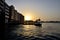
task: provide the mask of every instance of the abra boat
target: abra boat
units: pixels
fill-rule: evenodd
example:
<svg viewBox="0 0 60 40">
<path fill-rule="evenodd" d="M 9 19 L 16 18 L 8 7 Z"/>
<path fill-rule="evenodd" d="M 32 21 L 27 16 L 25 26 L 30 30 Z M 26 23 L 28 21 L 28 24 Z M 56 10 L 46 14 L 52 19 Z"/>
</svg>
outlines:
<svg viewBox="0 0 60 40">
<path fill-rule="evenodd" d="M 42 25 L 40 19 L 37 19 L 34 24 L 34 25 L 39 26 L 41 26 Z"/>
<path fill-rule="evenodd" d="M 35 22 L 34 25 L 39 26 L 43 25 L 40 23 L 42 22 Z"/>
</svg>

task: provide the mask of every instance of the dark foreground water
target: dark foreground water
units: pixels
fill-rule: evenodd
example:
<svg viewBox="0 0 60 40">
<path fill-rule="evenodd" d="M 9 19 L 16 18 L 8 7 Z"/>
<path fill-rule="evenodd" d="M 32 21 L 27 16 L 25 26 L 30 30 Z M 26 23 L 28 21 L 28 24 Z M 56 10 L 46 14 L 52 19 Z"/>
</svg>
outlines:
<svg viewBox="0 0 60 40">
<path fill-rule="evenodd" d="M 60 23 L 42 23 L 42 26 L 29 25 L 10 25 L 8 30 L 7 28 L 8 31 L 8 34 L 6 36 L 8 37 L 5 37 L 9 40 L 60 40 Z"/>
</svg>

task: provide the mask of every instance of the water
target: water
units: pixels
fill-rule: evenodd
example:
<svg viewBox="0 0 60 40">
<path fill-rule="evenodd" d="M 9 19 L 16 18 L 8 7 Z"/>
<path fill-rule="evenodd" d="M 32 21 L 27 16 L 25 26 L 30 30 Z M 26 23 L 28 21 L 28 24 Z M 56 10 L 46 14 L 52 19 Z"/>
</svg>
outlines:
<svg viewBox="0 0 60 40">
<path fill-rule="evenodd" d="M 8 35 L 8 39 L 11 40 L 60 40 L 60 23 L 42 23 L 42 26 L 29 25 L 19 25 L 11 26 L 11 24 L 9 29 L 10 30 Z"/>
</svg>

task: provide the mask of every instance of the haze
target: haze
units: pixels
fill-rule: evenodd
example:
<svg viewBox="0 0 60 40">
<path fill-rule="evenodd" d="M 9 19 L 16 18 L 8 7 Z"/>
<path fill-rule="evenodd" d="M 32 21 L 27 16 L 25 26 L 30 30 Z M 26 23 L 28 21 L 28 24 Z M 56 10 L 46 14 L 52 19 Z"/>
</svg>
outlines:
<svg viewBox="0 0 60 40">
<path fill-rule="evenodd" d="M 60 21 L 60 0 L 6 0 L 7 4 L 10 5 L 14 5 L 15 9 L 19 12 L 23 14 L 25 16 L 31 15 L 29 16 L 31 16 L 31 20 L 35 20 L 39 18 L 40 18 L 40 19 L 45 21 L 45 20 L 49 21 L 47 20 Z"/>
</svg>

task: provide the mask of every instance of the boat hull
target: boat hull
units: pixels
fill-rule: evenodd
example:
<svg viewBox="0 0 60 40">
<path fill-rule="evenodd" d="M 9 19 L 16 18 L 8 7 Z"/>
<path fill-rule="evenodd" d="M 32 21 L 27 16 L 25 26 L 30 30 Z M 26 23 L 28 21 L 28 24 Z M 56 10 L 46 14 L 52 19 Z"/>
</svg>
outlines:
<svg viewBox="0 0 60 40">
<path fill-rule="evenodd" d="M 39 26 L 43 25 L 41 24 L 35 24 L 33 25 Z"/>
</svg>

